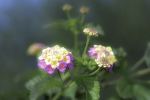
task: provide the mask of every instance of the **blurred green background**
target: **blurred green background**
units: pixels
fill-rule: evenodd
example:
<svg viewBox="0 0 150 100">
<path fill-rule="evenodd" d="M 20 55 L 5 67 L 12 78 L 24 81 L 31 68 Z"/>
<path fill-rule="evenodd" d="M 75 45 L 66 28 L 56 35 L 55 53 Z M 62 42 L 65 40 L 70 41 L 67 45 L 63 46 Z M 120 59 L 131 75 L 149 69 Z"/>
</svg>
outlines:
<svg viewBox="0 0 150 100">
<path fill-rule="evenodd" d="M 20 90 L 24 90 L 24 82 L 17 83 L 16 80 L 18 75 L 20 75 L 25 72 L 36 69 L 37 67 L 36 56 L 28 56 L 26 52 L 28 47 L 33 43 L 37 42 L 39 43 L 43 43 L 47 45 L 52 45 L 59 44 L 69 48 L 73 48 L 73 34 L 65 30 L 61 29 L 49 29 L 45 28 L 45 26 L 60 19 L 67 19 L 65 14 L 62 10 L 62 6 L 67 3 L 73 6 L 73 8 L 71 11 L 71 15 L 73 18 L 82 16 L 79 12 L 79 7 L 84 6 L 89 7 L 90 11 L 86 16 L 84 24 L 90 22 L 101 25 L 105 33 L 105 36 L 100 36 L 97 38 L 92 39 L 93 43 L 97 43 L 105 45 L 109 45 L 114 48 L 123 47 L 127 53 L 127 57 L 130 66 L 143 56 L 147 44 L 150 40 L 150 0 L 0 0 L 0 95 L 12 90 L 16 91 Z M 79 40 L 84 42 L 85 38 L 85 35 L 80 35 Z"/>
</svg>

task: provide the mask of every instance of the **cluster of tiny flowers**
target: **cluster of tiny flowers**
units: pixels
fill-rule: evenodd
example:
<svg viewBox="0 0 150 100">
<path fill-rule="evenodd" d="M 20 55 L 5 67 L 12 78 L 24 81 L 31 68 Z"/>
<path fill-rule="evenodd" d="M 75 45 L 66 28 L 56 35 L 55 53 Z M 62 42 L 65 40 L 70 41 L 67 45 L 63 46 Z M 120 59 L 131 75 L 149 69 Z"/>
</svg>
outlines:
<svg viewBox="0 0 150 100">
<path fill-rule="evenodd" d="M 60 47 L 57 45 L 53 47 L 49 47 L 47 48 L 42 50 L 42 53 L 40 57 L 39 55 L 39 61 L 38 66 L 41 68 L 46 70 L 48 72 L 46 73 L 53 74 L 56 68 L 58 70 L 61 72 L 66 72 L 64 71 L 68 68 L 73 68 L 73 61 L 74 59 L 71 52 L 68 52 L 65 48 L 61 47 Z"/>
<path fill-rule="evenodd" d="M 86 28 L 82 31 L 87 35 L 92 36 L 98 36 L 98 32 L 92 28 Z"/>
<path fill-rule="evenodd" d="M 81 12 L 79 13 L 86 14 L 90 11 L 89 10 L 88 8 L 83 6 L 84 7 L 81 7 L 79 11 Z"/>
<path fill-rule="evenodd" d="M 107 47 L 100 45 L 94 45 L 94 47 L 90 48 L 88 52 L 90 56 L 97 58 L 95 60 L 99 67 L 103 67 L 108 68 L 109 71 L 111 71 L 113 67 L 113 64 L 117 61 L 113 52 L 111 48 L 112 47 Z"/>
<path fill-rule="evenodd" d="M 70 11 L 72 8 L 72 6 L 67 4 L 66 4 L 61 8 L 65 11 Z"/>
</svg>

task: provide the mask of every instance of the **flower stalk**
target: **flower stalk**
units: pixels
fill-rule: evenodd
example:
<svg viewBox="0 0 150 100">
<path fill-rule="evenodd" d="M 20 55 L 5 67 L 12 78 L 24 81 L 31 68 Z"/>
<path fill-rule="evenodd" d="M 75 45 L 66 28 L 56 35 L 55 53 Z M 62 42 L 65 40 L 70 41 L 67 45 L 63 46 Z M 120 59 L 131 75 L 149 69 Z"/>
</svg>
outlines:
<svg viewBox="0 0 150 100">
<path fill-rule="evenodd" d="M 97 73 L 100 69 L 100 67 L 98 67 L 97 70 L 96 70 L 90 74 L 88 75 L 91 76 Z"/>
<path fill-rule="evenodd" d="M 69 11 L 66 11 L 67 16 L 68 20 L 71 20 L 71 15 L 70 17 Z"/>
<path fill-rule="evenodd" d="M 131 67 L 131 71 L 133 71 L 137 69 L 145 60 L 145 56 L 143 56 L 140 60 Z"/>
<path fill-rule="evenodd" d="M 74 34 L 74 50 L 77 50 L 78 46 L 78 35 L 76 34 Z"/>
<path fill-rule="evenodd" d="M 82 53 L 82 58 L 84 58 L 84 56 L 87 50 L 88 45 L 90 40 L 90 36 L 87 36 L 87 40 L 86 43 L 83 54 Z"/>
<path fill-rule="evenodd" d="M 84 21 L 85 15 L 86 14 L 82 14 L 81 20 L 80 21 L 80 25 L 82 25 Z"/>
<path fill-rule="evenodd" d="M 57 69 L 57 71 L 58 75 L 60 79 L 60 80 L 62 83 L 63 84 L 64 84 L 60 73 Z M 63 85 L 62 85 L 62 86 L 63 89 Z"/>
</svg>

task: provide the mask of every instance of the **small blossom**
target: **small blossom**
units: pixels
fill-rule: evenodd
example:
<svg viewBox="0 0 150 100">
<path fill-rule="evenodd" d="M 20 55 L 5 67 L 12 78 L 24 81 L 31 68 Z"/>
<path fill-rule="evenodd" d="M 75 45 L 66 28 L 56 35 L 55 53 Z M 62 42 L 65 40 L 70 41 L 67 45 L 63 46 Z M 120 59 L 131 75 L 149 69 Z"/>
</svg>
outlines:
<svg viewBox="0 0 150 100">
<path fill-rule="evenodd" d="M 55 70 L 56 69 L 57 69 L 61 72 L 64 72 L 68 66 L 68 68 L 73 68 L 73 63 L 74 59 L 71 52 L 67 51 L 65 48 L 61 47 L 60 48 L 57 44 L 56 46 L 50 47 L 47 48 L 42 50 L 42 53 L 39 57 L 39 61 L 38 66 L 41 68 L 46 70 L 48 72 L 46 73 L 53 74 Z"/>
<path fill-rule="evenodd" d="M 72 62 L 68 64 L 68 68 L 73 68 L 73 63 Z"/>
<path fill-rule="evenodd" d="M 34 55 L 40 51 L 45 48 L 45 45 L 41 43 L 35 43 L 31 45 L 30 45 L 27 51 L 28 54 L 30 55 Z"/>
<path fill-rule="evenodd" d="M 79 11 L 81 12 L 79 13 L 86 14 L 90 11 L 89 10 L 88 8 L 83 6 L 84 7 L 81 7 Z"/>
<path fill-rule="evenodd" d="M 111 72 L 113 68 L 113 65 L 110 65 L 110 67 L 106 69 L 109 71 L 110 72 Z"/>
<path fill-rule="evenodd" d="M 87 35 L 92 36 L 96 36 L 97 37 L 98 36 L 98 32 L 92 28 L 86 28 L 82 31 Z"/>
<path fill-rule="evenodd" d="M 39 61 L 38 66 L 43 69 L 45 69 L 47 65 L 46 64 L 44 60 L 40 60 L 42 61 Z"/>
<path fill-rule="evenodd" d="M 72 8 L 72 6 L 67 4 L 66 4 L 61 8 L 65 11 L 70 11 Z"/>
<path fill-rule="evenodd" d="M 66 70 L 67 64 L 63 61 L 62 60 L 59 64 L 59 66 L 57 67 L 60 72 L 64 72 Z"/>
<path fill-rule="evenodd" d="M 47 65 L 45 69 L 47 72 L 47 73 L 52 74 L 53 74 L 55 70 L 49 65 Z"/>
<path fill-rule="evenodd" d="M 94 45 L 94 47 L 90 48 L 89 52 L 88 50 L 89 55 L 96 58 L 95 60 L 99 67 L 104 67 L 108 69 L 110 72 L 112 70 L 113 66 L 113 64 L 117 61 L 113 52 L 111 48 L 112 47 L 107 47 L 99 45 Z"/>
</svg>

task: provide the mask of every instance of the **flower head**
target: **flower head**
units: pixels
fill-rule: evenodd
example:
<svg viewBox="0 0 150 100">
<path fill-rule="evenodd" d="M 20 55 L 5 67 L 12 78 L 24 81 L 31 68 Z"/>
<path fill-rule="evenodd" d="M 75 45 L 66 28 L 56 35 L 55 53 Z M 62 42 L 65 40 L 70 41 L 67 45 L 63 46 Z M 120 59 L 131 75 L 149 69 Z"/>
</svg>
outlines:
<svg viewBox="0 0 150 100">
<path fill-rule="evenodd" d="M 70 11 L 72 8 L 72 6 L 68 4 L 66 4 L 61 8 L 65 11 Z"/>
<path fill-rule="evenodd" d="M 86 14 L 90 11 L 89 10 L 88 8 L 83 6 L 84 7 L 81 7 L 79 11 L 81 12 L 79 13 Z"/>
<path fill-rule="evenodd" d="M 82 31 L 87 35 L 92 36 L 98 36 L 98 32 L 92 28 L 86 28 Z"/>
<path fill-rule="evenodd" d="M 37 52 L 43 50 L 41 49 L 45 48 L 45 45 L 41 43 L 35 43 L 31 45 L 30 45 L 27 51 L 27 52 L 29 55 L 33 55 L 37 53 Z"/>
<path fill-rule="evenodd" d="M 113 52 L 111 48 L 112 47 L 107 47 L 100 45 L 94 45 L 94 47 L 90 48 L 89 52 L 88 50 L 90 56 L 97 58 L 95 60 L 99 67 L 102 67 L 109 68 L 107 69 L 111 71 L 113 67 L 113 64 L 117 61 Z"/>
<path fill-rule="evenodd" d="M 67 51 L 65 48 L 61 47 L 60 48 L 57 44 L 56 46 L 50 47 L 47 48 L 42 50 L 42 53 L 39 57 L 39 61 L 38 66 L 41 68 L 46 70 L 48 72 L 46 73 L 53 74 L 56 68 L 58 70 L 61 72 L 63 72 L 67 69 L 65 68 L 71 68 L 73 67 L 73 63 L 72 65 L 74 59 L 71 52 Z"/>
</svg>

